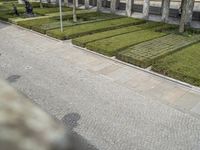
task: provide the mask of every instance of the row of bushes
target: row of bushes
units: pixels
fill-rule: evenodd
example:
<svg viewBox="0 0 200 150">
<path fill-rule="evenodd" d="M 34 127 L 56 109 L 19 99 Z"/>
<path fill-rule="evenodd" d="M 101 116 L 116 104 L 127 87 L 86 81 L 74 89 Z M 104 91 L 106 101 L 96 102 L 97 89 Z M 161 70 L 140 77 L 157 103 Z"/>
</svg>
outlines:
<svg viewBox="0 0 200 150">
<path fill-rule="evenodd" d="M 51 30 L 47 31 L 47 35 L 49 35 L 56 38 L 62 39 L 66 39 L 75 38 L 81 36 L 98 32 L 105 31 L 112 29 L 116 29 L 118 28 L 140 23 L 143 22 L 142 20 L 130 18 L 121 17 L 121 18 L 114 19 L 97 22 L 96 22 L 85 24 L 80 25 L 76 26 L 69 27 L 65 27 L 63 32 L 59 32 L 61 31 L 58 29 Z"/>
</svg>

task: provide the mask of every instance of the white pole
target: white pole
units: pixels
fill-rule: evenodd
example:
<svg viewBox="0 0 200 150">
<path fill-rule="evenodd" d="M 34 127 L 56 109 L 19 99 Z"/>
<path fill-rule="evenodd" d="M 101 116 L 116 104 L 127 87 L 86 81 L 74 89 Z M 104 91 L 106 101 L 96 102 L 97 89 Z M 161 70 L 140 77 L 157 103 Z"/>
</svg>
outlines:
<svg viewBox="0 0 200 150">
<path fill-rule="evenodd" d="M 59 4 L 60 14 L 60 22 L 61 32 L 63 32 L 63 28 L 62 15 L 62 5 L 61 0 L 59 0 Z"/>
</svg>

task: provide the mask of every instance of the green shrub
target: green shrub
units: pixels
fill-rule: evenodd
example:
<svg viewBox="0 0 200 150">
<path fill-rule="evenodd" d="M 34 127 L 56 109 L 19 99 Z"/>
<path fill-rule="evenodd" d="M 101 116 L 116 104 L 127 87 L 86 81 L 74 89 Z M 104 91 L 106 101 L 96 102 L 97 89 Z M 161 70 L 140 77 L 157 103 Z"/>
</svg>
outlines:
<svg viewBox="0 0 200 150">
<path fill-rule="evenodd" d="M 144 29 L 148 29 L 156 26 L 160 26 L 161 24 L 162 23 L 152 22 L 148 22 L 138 25 L 125 27 L 113 30 L 107 31 L 102 32 L 88 35 L 73 39 L 72 42 L 73 44 L 84 47 L 86 44 L 92 42 L 103 39 L 115 36 L 128 33 L 133 32 Z"/>
<path fill-rule="evenodd" d="M 140 30 L 142 31 L 138 31 L 129 33 L 116 36 L 100 40 L 86 44 L 86 46 L 87 48 L 109 56 L 111 56 L 118 54 L 116 53 L 131 46 L 142 42 L 150 40 L 156 38 L 166 35 L 165 33 L 152 31 L 150 30 Z"/>
<path fill-rule="evenodd" d="M 158 60 L 153 64 L 152 69 L 157 72 L 168 76 L 182 81 L 187 82 L 196 86 L 200 86 L 200 60 L 199 62 L 200 54 L 200 43 L 198 43 L 191 46 L 185 48 L 177 52 L 167 56 L 163 58 Z"/>
<path fill-rule="evenodd" d="M 56 29 L 47 31 L 47 34 L 53 36 L 58 36 L 60 34 L 65 35 L 65 39 L 73 38 L 88 34 L 104 31 L 112 29 L 116 29 L 125 26 L 130 26 L 128 25 L 138 24 L 144 21 L 136 19 L 128 18 L 120 18 L 118 19 L 114 19 L 97 22 L 89 23 L 75 26 L 69 27 L 65 27 L 63 33 L 61 33 L 59 29 Z"/>
</svg>

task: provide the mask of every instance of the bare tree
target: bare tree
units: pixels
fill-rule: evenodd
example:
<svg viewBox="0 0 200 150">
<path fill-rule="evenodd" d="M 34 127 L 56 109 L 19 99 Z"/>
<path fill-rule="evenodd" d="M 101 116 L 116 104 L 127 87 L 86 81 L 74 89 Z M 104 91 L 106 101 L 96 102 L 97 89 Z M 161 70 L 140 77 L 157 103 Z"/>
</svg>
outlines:
<svg viewBox="0 0 200 150">
<path fill-rule="evenodd" d="M 76 22 L 77 22 L 76 7 L 76 0 L 73 0 L 73 21 Z"/>
<path fill-rule="evenodd" d="M 64 0 L 65 6 L 69 6 L 68 0 Z"/>
<path fill-rule="evenodd" d="M 182 33 L 183 33 L 185 29 L 185 25 L 186 17 L 187 9 L 186 11 L 187 0 L 182 0 L 181 8 L 182 6 L 181 10 L 182 8 L 181 13 L 181 18 L 179 26 L 179 32 Z"/>
<path fill-rule="evenodd" d="M 40 0 L 40 8 L 43 8 L 42 0 Z"/>
</svg>

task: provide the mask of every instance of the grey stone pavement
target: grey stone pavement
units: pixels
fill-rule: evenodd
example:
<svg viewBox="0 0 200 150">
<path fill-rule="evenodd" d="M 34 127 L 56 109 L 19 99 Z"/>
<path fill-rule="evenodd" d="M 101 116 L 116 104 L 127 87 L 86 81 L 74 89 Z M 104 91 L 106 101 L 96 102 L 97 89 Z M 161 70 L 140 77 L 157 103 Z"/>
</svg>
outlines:
<svg viewBox="0 0 200 150">
<path fill-rule="evenodd" d="M 0 78 L 5 79 L 14 87 L 21 91 L 47 112 L 61 120 L 67 125 L 71 127 L 83 140 L 88 142 L 90 146 L 85 149 L 98 150 L 179 150 L 200 150 L 200 96 L 199 92 L 192 89 L 132 67 L 123 64 L 103 57 L 87 51 L 79 49 L 73 46 L 69 40 L 65 42 L 54 40 L 12 25 L 6 25 L 0 22 Z"/>
</svg>

